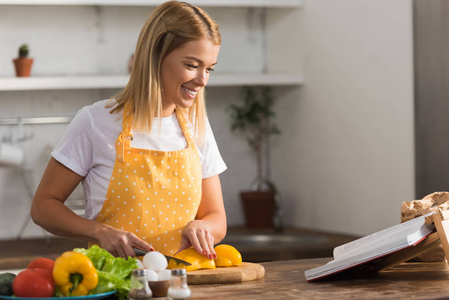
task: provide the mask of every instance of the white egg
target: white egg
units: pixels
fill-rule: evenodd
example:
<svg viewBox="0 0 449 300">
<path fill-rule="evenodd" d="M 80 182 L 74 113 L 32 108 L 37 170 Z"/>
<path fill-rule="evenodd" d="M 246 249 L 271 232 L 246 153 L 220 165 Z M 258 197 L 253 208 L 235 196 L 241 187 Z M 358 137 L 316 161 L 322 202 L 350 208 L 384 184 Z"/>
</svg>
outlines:
<svg viewBox="0 0 449 300">
<path fill-rule="evenodd" d="M 157 272 L 161 270 L 166 269 L 167 265 L 167 260 L 164 255 L 163 256 L 160 252 L 154 251 L 145 254 L 143 259 L 143 263 L 146 269 L 150 269 L 155 271 Z"/>
<path fill-rule="evenodd" d="M 144 265 L 143 265 L 142 261 L 138 260 L 140 259 L 135 259 L 137 263 L 138 267 L 136 268 L 140 269 L 144 269 Z"/>
<path fill-rule="evenodd" d="M 162 270 L 157 273 L 158 275 L 159 282 L 160 281 L 166 281 L 171 279 L 171 270 L 167 269 L 163 269 L 165 270 Z"/>
<path fill-rule="evenodd" d="M 147 280 L 150 281 L 158 281 L 158 275 L 155 271 L 150 269 L 146 269 L 147 276 Z"/>
</svg>

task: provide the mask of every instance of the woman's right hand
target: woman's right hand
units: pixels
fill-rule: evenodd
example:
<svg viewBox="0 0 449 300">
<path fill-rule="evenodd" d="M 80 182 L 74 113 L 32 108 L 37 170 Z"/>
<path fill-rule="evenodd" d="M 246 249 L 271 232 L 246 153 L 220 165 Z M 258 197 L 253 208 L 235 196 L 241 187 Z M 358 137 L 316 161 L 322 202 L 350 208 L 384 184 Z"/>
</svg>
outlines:
<svg viewBox="0 0 449 300">
<path fill-rule="evenodd" d="M 134 257 L 136 256 L 133 248 L 139 248 L 149 252 L 155 250 L 152 246 L 145 241 L 141 239 L 134 234 L 130 232 L 105 225 L 107 226 L 106 230 L 101 230 L 98 235 L 98 241 L 101 247 L 109 252 L 113 255 L 117 257 L 127 258 L 129 256 Z"/>
</svg>

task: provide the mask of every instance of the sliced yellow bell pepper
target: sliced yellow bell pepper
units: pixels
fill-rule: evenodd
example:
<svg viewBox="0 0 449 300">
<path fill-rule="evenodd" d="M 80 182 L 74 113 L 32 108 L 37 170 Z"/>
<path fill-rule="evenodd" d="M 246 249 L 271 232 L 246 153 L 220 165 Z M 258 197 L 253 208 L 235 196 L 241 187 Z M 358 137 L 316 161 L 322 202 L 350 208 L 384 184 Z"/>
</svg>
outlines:
<svg viewBox="0 0 449 300">
<path fill-rule="evenodd" d="M 222 267 L 237 266 L 242 264 L 242 258 L 240 252 L 234 247 L 230 245 L 225 244 L 221 244 L 217 246 L 214 249 L 217 255 L 217 259 L 215 259 L 216 268 L 217 267 Z"/>
<path fill-rule="evenodd" d="M 98 283 L 98 274 L 91 260 L 85 254 L 69 251 L 67 251 L 57 258 L 53 270 L 53 277 L 55 284 L 65 296 L 84 296 L 88 294 L 90 290 L 94 289 Z"/>
<path fill-rule="evenodd" d="M 170 260 L 167 267 L 168 269 L 183 268 L 187 271 L 191 271 L 201 269 L 215 269 L 215 263 L 213 259 L 208 259 L 206 256 L 198 254 L 193 248 L 188 248 L 176 254 L 174 257 L 184 260 L 192 264 L 192 265 L 186 267 L 183 263 L 177 264 L 174 260 Z"/>
</svg>

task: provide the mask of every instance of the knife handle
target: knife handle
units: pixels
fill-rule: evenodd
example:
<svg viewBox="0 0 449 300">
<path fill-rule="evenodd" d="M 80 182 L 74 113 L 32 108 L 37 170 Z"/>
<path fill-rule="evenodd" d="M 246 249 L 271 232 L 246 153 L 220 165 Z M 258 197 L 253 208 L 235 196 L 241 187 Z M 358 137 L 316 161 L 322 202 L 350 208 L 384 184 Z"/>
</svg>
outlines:
<svg viewBox="0 0 449 300">
<path fill-rule="evenodd" d="M 133 249 L 135 253 L 136 256 L 143 256 L 147 253 L 149 252 L 146 251 L 138 248 L 134 248 L 133 246 Z"/>
</svg>

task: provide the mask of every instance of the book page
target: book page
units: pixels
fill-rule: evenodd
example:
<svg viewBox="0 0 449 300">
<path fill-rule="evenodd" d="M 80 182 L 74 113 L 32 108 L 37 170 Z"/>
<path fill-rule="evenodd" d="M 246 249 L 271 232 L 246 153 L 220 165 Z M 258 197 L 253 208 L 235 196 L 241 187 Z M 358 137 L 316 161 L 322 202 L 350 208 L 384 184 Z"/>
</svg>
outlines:
<svg viewBox="0 0 449 300">
<path fill-rule="evenodd" d="M 340 272 L 353 267 L 358 266 L 371 261 L 375 260 L 399 250 L 405 247 L 398 247 L 396 248 L 390 249 L 379 252 L 379 251 L 372 249 L 369 251 L 362 253 L 358 256 L 344 257 L 339 260 L 333 260 L 321 266 L 305 271 L 306 280 L 311 280 L 332 274 Z"/>
<path fill-rule="evenodd" d="M 379 249 L 388 248 L 394 248 L 406 244 L 412 244 L 423 237 L 428 231 L 433 229 L 433 224 L 429 224 L 431 228 L 425 228 L 421 230 L 425 224 L 425 217 L 434 213 L 432 213 L 411 220 L 388 228 L 356 240 L 337 247 L 334 250 L 333 254 L 335 261 L 346 257 L 353 256 L 366 251 L 379 251 Z"/>
<path fill-rule="evenodd" d="M 422 238 L 417 240 L 413 243 L 403 243 L 400 245 L 386 242 L 382 247 L 371 247 L 365 248 L 365 251 L 361 251 L 356 253 L 352 252 L 353 255 L 340 257 L 340 259 L 335 259 L 321 266 L 305 271 L 305 276 L 308 281 L 327 276 L 371 262 L 379 259 L 388 255 L 416 244 L 423 240 L 434 231 L 434 224 L 424 224 L 420 230 L 414 233 L 419 232 L 419 234 L 414 234 L 415 238 L 409 240 L 415 240 L 418 236 L 422 236 Z M 374 239 L 377 241 L 380 239 Z"/>
</svg>

